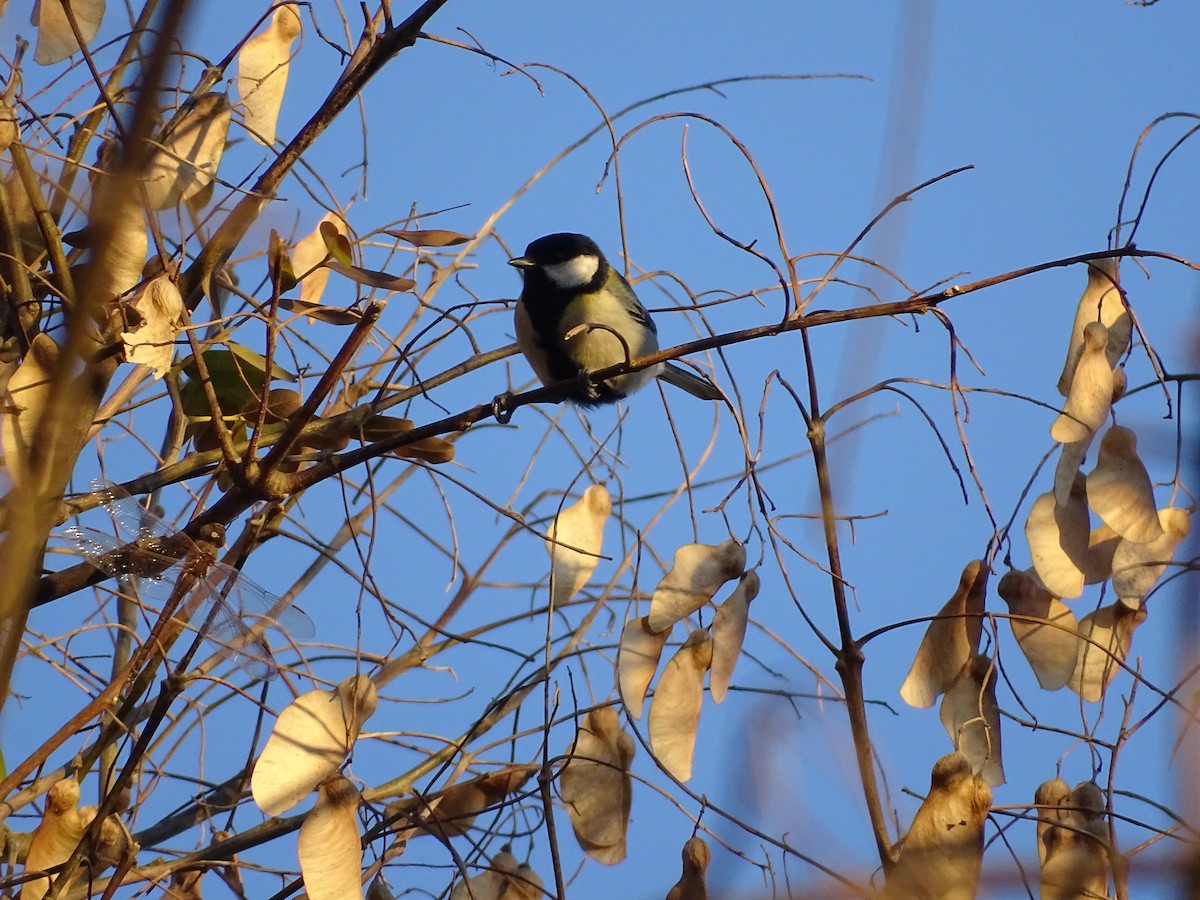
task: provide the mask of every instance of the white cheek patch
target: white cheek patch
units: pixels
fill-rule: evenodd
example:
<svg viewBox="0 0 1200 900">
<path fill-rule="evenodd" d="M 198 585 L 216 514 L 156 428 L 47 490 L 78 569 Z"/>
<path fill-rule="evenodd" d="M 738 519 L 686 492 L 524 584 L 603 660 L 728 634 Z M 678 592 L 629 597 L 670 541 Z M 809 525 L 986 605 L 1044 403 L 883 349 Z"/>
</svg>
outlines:
<svg viewBox="0 0 1200 900">
<path fill-rule="evenodd" d="M 560 263 L 549 264 L 543 267 L 546 276 L 556 287 L 564 289 L 573 289 L 581 287 L 590 283 L 597 273 L 599 266 L 599 258 L 593 255 L 581 255 Z"/>
</svg>

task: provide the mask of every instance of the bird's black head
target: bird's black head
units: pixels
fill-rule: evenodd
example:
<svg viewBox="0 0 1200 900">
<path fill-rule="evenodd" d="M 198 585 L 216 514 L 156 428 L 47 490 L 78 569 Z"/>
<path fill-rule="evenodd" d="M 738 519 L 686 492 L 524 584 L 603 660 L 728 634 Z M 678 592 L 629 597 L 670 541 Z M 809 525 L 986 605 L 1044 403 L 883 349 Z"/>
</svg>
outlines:
<svg viewBox="0 0 1200 900">
<path fill-rule="evenodd" d="M 543 266 L 564 262 L 580 256 L 595 256 L 599 257 L 603 255 L 595 242 L 584 234 L 563 232 L 546 235 L 535 240 L 527 246 L 523 259 L 531 261 L 534 265 Z"/>
<path fill-rule="evenodd" d="M 575 233 L 555 233 L 538 238 L 529 244 L 523 256 L 511 259 L 509 263 L 522 271 L 524 276 L 544 277 L 553 287 L 564 290 L 580 290 L 601 281 L 605 275 L 607 263 L 597 244 L 587 236 Z"/>
</svg>

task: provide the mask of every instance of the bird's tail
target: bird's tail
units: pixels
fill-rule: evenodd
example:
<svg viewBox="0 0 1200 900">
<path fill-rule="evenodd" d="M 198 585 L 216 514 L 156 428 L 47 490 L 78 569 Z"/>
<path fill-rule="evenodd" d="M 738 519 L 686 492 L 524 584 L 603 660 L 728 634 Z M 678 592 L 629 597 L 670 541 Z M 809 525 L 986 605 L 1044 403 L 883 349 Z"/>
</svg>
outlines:
<svg viewBox="0 0 1200 900">
<path fill-rule="evenodd" d="M 658 376 L 662 380 L 686 391 L 690 394 L 700 399 L 712 401 L 722 400 L 723 396 L 719 389 L 709 381 L 679 366 L 667 362 Z"/>
</svg>

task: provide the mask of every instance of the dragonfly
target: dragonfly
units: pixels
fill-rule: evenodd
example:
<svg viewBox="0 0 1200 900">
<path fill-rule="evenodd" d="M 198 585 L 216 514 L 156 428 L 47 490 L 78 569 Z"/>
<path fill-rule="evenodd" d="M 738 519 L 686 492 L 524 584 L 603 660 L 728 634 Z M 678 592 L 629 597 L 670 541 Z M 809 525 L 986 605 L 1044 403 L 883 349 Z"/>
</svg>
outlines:
<svg viewBox="0 0 1200 900">
<path fill-rule="evenodd" d="M 188 572 L 196 581 L 174 615 L 176 619 L 198 622 L 202 638 L 257 679 L 272 679 L 278 674 L 278 666 L 262 635 L 264 628 L 273 628 L 301 641 L 316 634 L 312 619 L 298 607 L 289 606 L 231 566 L 215 559 L 217 551 L 224 541 L 224 527 L 212 524 L 198 543 L 182 531 L 172 531 L 164 521 L 114 485 L 102 485 L 97 490 L 106 497 L 103 504 L 116 525 L 116 534 L 77 524 L 63 531 L 66 536 L 92 565 L 110 577 L 135 579 L 142 594 L 166 602 L 178 581 Z"/>
</svg>

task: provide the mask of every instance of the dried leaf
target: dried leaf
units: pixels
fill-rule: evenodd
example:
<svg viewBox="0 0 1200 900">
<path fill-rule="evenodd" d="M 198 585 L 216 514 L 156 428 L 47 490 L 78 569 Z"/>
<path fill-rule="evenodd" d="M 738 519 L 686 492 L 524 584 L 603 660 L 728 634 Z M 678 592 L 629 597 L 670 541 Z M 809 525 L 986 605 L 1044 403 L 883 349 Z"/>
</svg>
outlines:
<svg viewBox="0 0 1200 900">
<path fill-rule="evenodd" d="M 587 584 L 600 559 L 604 527 L 612 508 L 611 497 L 602 485 L 589 485 L 578 502 L 561 510 L 550 527 L 545 545 L 551 559 L 551 602 L 556 609 L 566 604 Z"/>
<path fill-rule="evenodd" d="M 665 900 L 707 900 L 706 871 L 711 859 L 711 852 L 706 842 L 698 836 L 694 836 L 684 843 L 681 853 L 682 861 L 682 873 L 680 879 L 668 892 Z"/>
<path fill-rule="evenodd" d="M 172 873 L 169 884 L 162 896 L 163 900 L 203 900 L 202 882 L 205 869 L 176 871 Z"/>
<path fill-rule="evenodd" d="M 1134 630 L 1147 618 L 1145 609 L 1132 610 L 1120 603 L 1099 608 L 1082 619 L 1079 624 L 1080 642 L 1076 664 L 1068 685 L 1085 701 L 1096 702 L 1100 700 L 1107 686 L 1119 671 L 1129 652 Z"/>
<path fill-rule="evenodd" d="M 383 414 L 376 414 L 369 419 L 362 426 L 361 435 L 363 440 L 369 442 L 377 441 L 410 431 L 416 426 L 413 420 L 401 417 L 388 416 Z"/>
<path fill-rule="evenodd" d="M 1132 323 L 1118 287 L 1118 258 L 1091 260 L 1088 264 L 1088 282 L 1078 304 L 1064 367 L 1058 383 L 1058 390 L 1064 397 L 1068 396 L 1072 379 L 1084 347 L 1084 333 L 1088 323 L 1099 322 L 1107 329 L 1106 357 L 1111 368 L 1115 368 L 1130 343 Z"/>
<path fill-rule="evenodd" d="M 345 900 L 362 897 L 361 873 L 362 865 L 362 852 L 357 812 L 361 797 L 354 785 L 343 776 L 335 775 L 320 785 L 317 803 L 307 815 L 299 830 L 297 851 L 307 897 L 311 900 Z"/>
<path fill-rule="evenodd" d="M 147 201 L 151 209 L 159 210 L 171 208 L 191 198 L 210 184 L 215 176 L 223 153 L 232 113 L 227 96 L 218 92 L 211 92 L 198 98 L 193 106 L 172 123 L 147 167 L 145 182 Z"/>
<path fill-rule="evenodd" d="M 1035 796 L 1035 801 L 1042 805 L 1059 809 L 1039 809 L 1039 855 L 1042 864 L 1040 882 L 1042 900 L 1079 900 L 1108 897 L 1107 828 L 1104 820 L 1105 808 L 1103 792 L 1094 782 L 1083 782 L 1067 793 L 1065 783 L 1057 779 L 1042 784 Z"/>
<path fill-rule="evenodd" d="M 451 231 L 441 230 L 397 230 L 385 229 L 384 233 L 418 247 L 440 247 L 461 245 L 471 240 L 470 236 Z"/>
<path fill-rule="evenodd" d="M 1090 435 L 1083 440 L 1062 444 L 1053 479 L 1053 490 L 1056 502 L 1061 506 L 1068 505 L 1071 490 L 1074 485 L 1092 442 L 1094 435 Z"/>
<path fill-rule="evenodd" d="M 1084 329 L 1082 351 L 1073 376 L 1063 411 L 1051 426 L 1051 438 L 1062 443 L 1068 443 L 1089 439 L 1106 420 L 1111 405 L 1114 385 L 1112 366 L 1106 356 L 1108 330 L 1098 322 L 1090 322 Z"/>
<path fill-rule="evenodd" d="M 10 216 L 19 240 L 24 250 L 24 256 L 27 261 L 34 260 L 45 252 L 44 239 L 37 224 L 32 200 L 17 172 L 12 171 L 0 181 L 8 197 L 11 208 Z M 143 228 L 143 244 L 145 241 L 145 233 Z M 141 259 L 145 258 L 144 250 Z M 43 197 L 40 202 L 45 202 Z M 139 273 L 141 265 L 139 261 Z"/>
<path fill-rule="evenodd" d="M 81 49 L 62 4 L 61 0 L 37 0 L 33 8 L 30 23 L 38 29 L 38 37 L 34 60 L 41 65 L 52 65 L 66 59 Z M 70 5 L 84 43 L 89 45 L 98 31 L 105 12 L 105 0 L 71 0 Z"/>
<path fill-rule="evenodd" d="M 518 864 L 508 844 L 491 859 L 491 869 L 455 885 L 450 894 L 450 900 L 540 900 L 544 897 L 541 880 L 527 864 Z"/>
<path fill-rule="evenodd" d="M 271 424 L 287 420 L 299 410 L 303 404 L 302 396 L 295 390 L 288 388 L 274 388 L 268 391 L 264 419 L 264 424 Z M 247 419 L 257 419 L 262 403 L 261 397 L 253 396 L 242 407 L 241 412 Z"/>
<path fill-rule="evenodd" d="M 312 322 L 320 322 L 337 326 L 353 325 L 361 321 L 362 315 L 359 311 L 353 308 L 330 307 L 294 298 L 281 298 L 280 306 L 289 311 L 304 315 Z M 327 270 L 321 268 L 321 272 L 327 275 Z"/>
<path fill-rule="evenodd" d="M 255 766 L 251 782 L 252 794 L 257 805 L 266 815 L 275 816 L 291 809 L 327 778 L 334 774 L 354 745 L 363 724 L 375 710 L 377 703 L 375 686 L 365 675 L 349 677 L 333 690 L 316 690 L 301 695 L 282 711 L 267 743 Z"/>
<path fill-rule="evenodd" d="M 1081 475 L 1075 482 L 1066 505 L 1059 505 L 1052 493 L 1041 494 L 1034 503 L 1026 522 L 1025 531 L 1034 567 L 1043 584 L 1054 595 L 1063 598 L 1079 597 L 1083 588 L 1083 568 L 1087 552 L 1090 525 L 1084 481 Z"/>
<path fill-rule="evenodd" d="M 10 104 L 10 99 L 5 99 L 0 104 L 0 153 L 6 153 L 11 145 L 21 137 L 20 126 L 13 108 Z M 16 82 L 10 80 L 10 86 Z"/>
<path fill-rule="evenodd" d="M 59 361 L 60 349 L 53 339 L 43 332 L 35 336 L 25 357 L 9 379 L 7 387 L 7 407 L 0 417 L 0 442 L 8 478 L 15 483 L 27 482 L 31 474 L 31 463 L 39 453 L 39 448 L 35 445 L 38 427 L 47 404 L 51 402 L 51 382 Z"/>
<path fill-rule="evenodd" d="M 1113 368 L 1113 382 L 1112 403 L 1114 404 L 1125 394 L 1127 387 L 1127 376 L 1123 368 Z"/>
<path fill-rule="evenodd" d="M 895 900 L 915 900 L 919 898 L 939 898 L 943 900 L 969 900 L 976 896 L 982 861 L 984 826 L 992 797 L 991 789 L 982 778 L 973 774 L 970 761 L 961 753 L 955 752 L 941 758 L 933 767 L 930 790 L 921 805 L 903 842 L 898 863 L 890 875 L 883 896 Z"/>
<path fill-rule="evenodd" d="M 682 546 L 676 551 L 672 568 L 659 583 L 653 594 L 648 620 L 649 627 L 656 632 L 663 632 L 708 602 L 724 583 L 741 575 L 745 568 L 746 556 L 744 547 L 733 539 L 718 545 L 692 544 Z"/>
<path fill-rule="evenodd" d="M 202 211 L 212 203 L 215 193 L 216 181 L 209 181 L 209 182 L 187 198 L 185 202 L 189 210 L 198 217 Z"/>
<path fill-rule="evenodd" d="M 414 821 L 413 831 L 418 834 L 428 834 L 442 838 L 466 834 L 478 815 L 495 807 L 511 794 L 519 790 L 539 768 L 532 766 L 516 766 L 448 787 L 433 798 L 411 798 L 396 804 L 390 804 L 385 812 L 387 816 L 406 815 Z"/>
<path fill-rule="evenodd" d="M 682 782 L 690 780 L 696 736 L 703 697 L 703 678 L 712 661 L 712 642 L 707 630 L 696 629 L 666 665 L 649 710 L 648 727 L 651 748 L 658 761 L 666 771 Z"/>
<path fill-rule="evenodd" d="M 617 666 L 619 687 L 623 703 L 631 716 L 636 719 L 641 718 L 645 696 L 659 664 L 662 651 L 670 631 L 656 632 L 650 630 L 646 616 L 629 620 L 624 627 L 619 645 Z"/>
<path fill-rule="evenodd" d="M 1070 609 L 1043 587 L 1032 573 L 1013 570 L 1006 573 L 999 582 L 998 592 L 1008 605 L 1012 631 L 1042 688 L 1049 691 L 1057 690 L 1066 685 L 1074 671 L 1079 645 L 1077 631 L 1078 623 Z"/>
<path fill-rule="evenodd" d="M 980 560 L 973 560 L 964 568 L 956 591 L 930 623 L 900 691 L 901 698 L 912 707 L 927 708 L 932 706 L 939 695 L 948 690 L 979 646 L 988 574 L 987 566 Z"/>
<path fill-rule="evenodd" d="M 246 42 L 237 56 L 238 67 L 237 88 L 244 105 L 244 124 L 253 139 L 264 146 L 271 146 L 275 140 L 278 115 L 287 83 L 291 57 L 292 44 L 302 31 L 300 16 L 293 6 L 280 6 L 275 11 L 267 28 Z"/>
<path fill-rule="evenodd" d="M 1165 508 L 1157 513 L 1162 529 L 1161 536 L 1147 543 L 1137 543 L 1127 538 L 1121 540 L 1114 550 L 1112 562 L 1112 577 L 1113 587 L 1120 601 L 1131 608 L 1138 608 L 1167 568 L 1177 547 L 1190 531 L 1189 512 L 1181 508 Z"/>
<path fill-rule="evenodd" d="M 121 188 L 118 183 L 106 178 L 96 180 L 91 208 L 93 218 L 102 209 L 108 226 L 103 254 L 103 266 L 94 265 L 95 251 L 88 252 L 89 287 L 98 300 L 109 301 L 125 294 L 141 282 L 148 252 L 148 238 L 143 211 L 136 193 Z"/>
<path fill-rule="evenodd" d="M 418 460 L 434 464 L 442 464 L 452 461 L 455 457 L 455 445 L 450 442 L 436 436 L 432 436 L 395 448 L 391 453 L 397 457 Z"/>
<path fill-rule="evenodd" d="M 1114 425 L 1108 429 L 1101 441 L 1095 468 L 1087 477 L 1086 486 L 1088 502 L 1091 508 L 1103 521 L 1124 538 L 1139 543 L 1146 543 L 1162 536 L 1163 530 L 1158 517 L 1152 484 L 1148 472 L 1136 452 L 1136 434 L 1128 428 Z"/>
<path fill-rule="evenodd" d="M 1044 865 L 1049 851 L 1047 836 L 1050 830 L 1063 820 L 1062 811 L 1058 808 L 1061 801 L 1069 795 L 1071 790 L 1069 785 L 1061 779 L 1057 778 L 1045 781 L 1035 790 L 1034 800 L 1038 821 L 1036 829 L 1039 866 Z"/>
<path fill-rule="evenodd" d="M 124 332 L 120 335 L 124 345 L 126 360 L 130 363 L 152 367 L 154 380 L 159 380 L 170 371 L 174 357 L 175 341 L 184 323 L 184 303 L 177 286 L 164 274 L 147 281 L 128 305 L 140 316 L 140 323 L 132 332 Z"/>
<path fill-rule="evenodd" d="M 129 834 L 123 826 L 119 814 L 110 814 L 101 825 L 98 838 L 92 859 L 101 867 L 113 866 L 125 858 L 130 848 Z M 92 824 L 98 812 L 97 807 L 89 805 L 79 808 L 80 819 L 85 830 Z"/>
<path fill-rule="evenodd" d="M 392 893 L 384 880 L 382 872 L 374 877 L 368 887 L 366 894 L 366 900 L 395 900 L 394 894 Z"/>
<path fill-rule="evenodd" d="M 441 464 L 452 461 L 455 457 L 456 449 L 453 442 L 437 436 L 430 436 L 393 448 L 389 453 L 395 457 L 418 460 L 434 464 Z M 379 414 L 369 418 L 359 429 L 351 429 L 354 436 L 365 442 L 384 440 L 414 429 L 414 423 L 408 419 Z M 348 441 L 347 433 L 336 431 L 305 439 L 309 446 L 318 448 L 331 446 L 335 449 L 343 449 Z"/>
<path fill-rule="evenodd" d="M 1083 567 L 1084 582 L 1088 585 L 1101 583 L 1111 578 L 1115 551 L 1122 538 L 1106 524 L 1102 524 L 1089 534 L 1088 548 Z"/>
<path fill-rule="evenodd" d="M 718 704 L 723 702 L 737 661 L 740 656 L 747 626 L 749 604 L 758 594 L 760 587 L 760 578 L 754 570 L 744 573 L 733 592 L 716 611 L 712 624 L 713 656 L 709 681 L 712 700 Z"/>
<path fill-rule="evenodd" d="M 394 275 L 383 271 L 368 269 L 356 266 L 343 264 L 336 260 L 330 260 L 326 264 L 329 269 L 338 273 L 358 284 L 391 292 L 404 292 L 412 290 L 416 285 L 415 281 L 407 277 Z"/>
<path fill-rule="evenodd" d="M 370 380 L 362 380 L 353 380 L 343 385 L 333 400 L 326 408 L 327 415 L 333 416 L 347 412 L 354 408 L 362 398 L 372 391 Z"/>
<path fill-rule="evenodd" d="M 626 838 L 632 802 L 632 786 L 629 768 L 636 750 L 633 738 L 621 729 L 616 708 L 609 706 L 592 710 L 583 720 L 577 737 L 567 754 L 569 758 L 560 775 L 560 794 L 565 804 L 579 845 L 587 854 L 605 865 L 616 865 L 626 857 Z"/>
<path fill-rule="evenodd" d="M 996 678 L 994 662 L 986 655 L 975 654 L 943 698 L 940 710 L 940 718 L 956 749 L 964 754 L 971 763 L 973 771 L 989 785 L 993 787 L 1004 783 L 999 711 L 995 693 Z"/>
<path fill-rule="evenodd" d="M 82 837 L 86 824 L 77 807 L 80 794 L 78 782 L 70 778 L 57 781 L 50 789 L 47 795 L 45 812 L 34 833 L 25 862 L 25 873 L 43 871 L 60 865 L 69 859 Z M 48 876 L 25 882 L 21 889 L 20 900 L 41 900 L 49 889 L 51 880 Z"/>
</svg>

